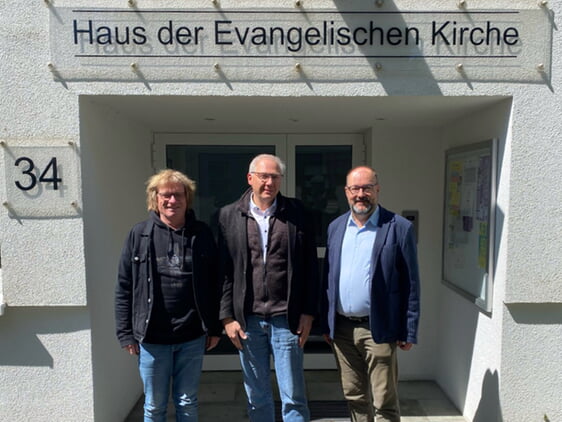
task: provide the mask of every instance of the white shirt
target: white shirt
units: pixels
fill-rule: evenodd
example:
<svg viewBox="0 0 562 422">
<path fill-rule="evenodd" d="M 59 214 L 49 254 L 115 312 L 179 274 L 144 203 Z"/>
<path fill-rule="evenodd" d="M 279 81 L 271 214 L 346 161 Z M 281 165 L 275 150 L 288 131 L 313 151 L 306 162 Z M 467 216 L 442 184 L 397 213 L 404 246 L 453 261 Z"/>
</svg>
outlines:
<svg viewBox="0 0 562 422">
<path fill-rule="evenodd" d="M 264 264 L 266 261 L 270 221 L 270 217 L 274 214 L 276 210 L 277 200 L 275 199 L 271 206 L 265 210 L 262 211 L 253 201 L 253 195 L 250 195 L 250 201 L 249 208 L 252 215 L 258 224 L 260 230 L 261 236 L 261 244 Z"/>
</svg>

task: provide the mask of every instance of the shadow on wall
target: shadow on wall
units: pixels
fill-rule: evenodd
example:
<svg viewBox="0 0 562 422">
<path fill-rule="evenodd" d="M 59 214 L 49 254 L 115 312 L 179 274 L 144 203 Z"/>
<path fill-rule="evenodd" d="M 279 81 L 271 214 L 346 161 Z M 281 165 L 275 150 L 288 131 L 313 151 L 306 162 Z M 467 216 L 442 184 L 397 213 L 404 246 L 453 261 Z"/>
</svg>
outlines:
<svg viewBox="0 0 562 422">
<path fill-rule="evenodd" d="M 403 95 L 406 91 L 412 94 L 439 95 L 443 95 L 441 90 L 430 68 L 425 60 L 417 59 L 402 59 L 400 67 L 414 66 L 416 77 L 410 82 L 405 78 L 401 77 L 400 72 L 389 71 L 385 70 L 385 60 L 389 62 L 388 58 L 372 56 L 373 52 L 366 46 L 358 46 L 361 53 L 367 60 L 371 67 L 373 72 L 373 78 L 368 81 L 376 80 L 381 84 L 388 95 Z M 341 1 L 335 0 L 334 4 L 340 12 L 349 12 L 353 10 L 361 10 L 365 8 L 362 2 L 355 2 Z M 396 28 L 406 28 L 407 24 L 401 13 L 385 14 L 384 20 Z M 402 51 L 402 54 L 406 54 L 413 57 L 420 56 L 423 54 L 419 47 L 412 44 L 406 51 Z M 387 1 L 384 5 L 384 13 L 401 12 L 393 1 Z M 354 27 L 354 20 L 356 15 L 352 13 L 348 13 L 341 15 L 349 27 Z M 423 83 L 418 82 L 423 79 Z M 405 87 L 406 82 L 409 86 Z"/>
<path fill-rule="evenodd" d="M 555 303 L 540 304 L 534 303 L 516 303 L 514 304 L 508 304 L 508 310 L 512 318 L 519 324 L 546 325 L 562 325 L 562 305 Z"/>
<path fill-rule="evenodd" d="M 46 308 L 8 307 L 0 320 L 1 345 L 0 350 L 0 366 L 16 366 L 53 367 L 54 360 L 41 340 L 41 335 L 46 335 L 64 333 L 70 333 L 87 329 L 87 316 L 84 311 L 77 308 L 62 308 L 52 307 Z"/>
<path fill-rule="evenodd" d="M 473 422 L 503 422 L 503 418 L 501 410 L 499 394 L 499 379 L 497 371 L 492 372 L 487 370 L 483 381 L 481 397 L 477 410 L 473 419 Z"/>
</svg>

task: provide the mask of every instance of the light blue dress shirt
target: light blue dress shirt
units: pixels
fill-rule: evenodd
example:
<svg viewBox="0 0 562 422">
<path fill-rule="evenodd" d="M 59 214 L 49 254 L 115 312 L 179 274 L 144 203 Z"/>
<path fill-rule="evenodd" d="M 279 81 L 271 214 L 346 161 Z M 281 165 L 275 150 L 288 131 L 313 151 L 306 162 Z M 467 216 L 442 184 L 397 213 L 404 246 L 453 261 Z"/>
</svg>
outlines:
<svg viewBox="0 0 562 422">
<path fill-rule="evenodd" d="M 341 254 L 341 267 L 340 271 L 337 310 L 341 315 L 359 317 L 369 316 L 370 310 L 371 281 L 373 274 L 371 266 L 372 254 L 378 226 L 380 211 L 378 205 L 375 211 L 363 227 L 359 228 L 350 215 L 343 240 Z"/>
<path fill-rule="evenodd" d="M 252 215 L 258 224 L 260 229 L 262 254 L 264 263 L 266 262 L 267 251 L 268 245 L 268 235 L 270 223 L 270 217 L 275 214 L 277 203 L 277 197 L 274 201 L 270 207 L 263 211 L 254 203 L 252 194 L 250 197 L 250 210 Z"/>
</svg>

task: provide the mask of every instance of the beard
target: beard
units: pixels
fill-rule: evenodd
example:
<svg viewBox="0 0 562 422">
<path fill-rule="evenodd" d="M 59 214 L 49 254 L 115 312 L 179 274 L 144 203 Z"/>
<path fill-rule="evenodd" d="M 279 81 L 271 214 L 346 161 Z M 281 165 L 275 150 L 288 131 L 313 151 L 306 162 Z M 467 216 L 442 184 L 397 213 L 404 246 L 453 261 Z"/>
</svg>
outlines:
<svg viewBox="0 0 562 422">
<path fill-rule="evenodd" d="M 351 207 L 352 210 L 354 214 L 359 215 L 365 215 L 369 214 L 372 210 L 373 206 L 371 203 L 359 201 L 356 201 Z M 363 206 L 363 208 L 358 208 L 356 204 L 360 202 Z"/>
</svg>

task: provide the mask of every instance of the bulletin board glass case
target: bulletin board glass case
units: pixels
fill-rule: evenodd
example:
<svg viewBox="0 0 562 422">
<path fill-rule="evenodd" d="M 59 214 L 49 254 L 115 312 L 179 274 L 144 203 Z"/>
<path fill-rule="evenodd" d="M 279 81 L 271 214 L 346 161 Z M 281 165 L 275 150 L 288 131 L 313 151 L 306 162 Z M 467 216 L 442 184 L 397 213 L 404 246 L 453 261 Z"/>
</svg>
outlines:
<svg viewBox="0 0 562 422">
<path fill-rule="evenodd" d="M 494 250 L 496 181 L 497 165 L 497 139 L 482 142 L 451 149 L 446 152 L 445 163 L 445 179 L 442 278 L 444 283 L 473 302 L 485 312 L 491 312 L 494 268 Z"/>
</svg>

